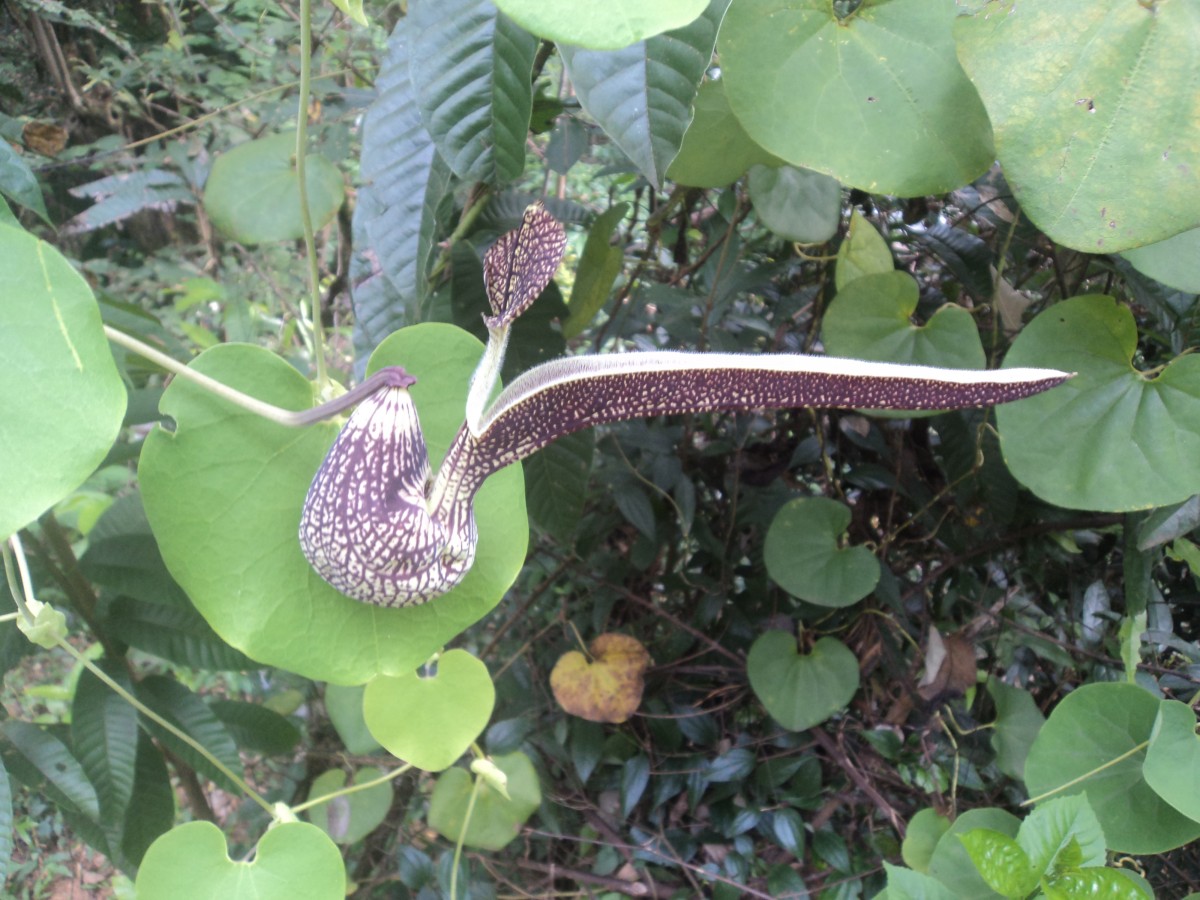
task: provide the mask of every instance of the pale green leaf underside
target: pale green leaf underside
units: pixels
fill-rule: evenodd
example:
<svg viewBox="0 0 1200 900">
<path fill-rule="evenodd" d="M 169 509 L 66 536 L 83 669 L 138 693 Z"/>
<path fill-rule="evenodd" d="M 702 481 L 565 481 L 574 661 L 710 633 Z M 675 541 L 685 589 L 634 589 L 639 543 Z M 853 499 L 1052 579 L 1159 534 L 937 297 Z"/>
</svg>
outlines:
<svg viewBox="0 0 1200 900">
<path fill-rule="evenodd" d="M 866 2 L 851 16 L 839 22 L 828 0 L 740 0 L 732 5 L 720 34 L 720 57 L 730 105 L 752 139 L 787 163 L 829 174 L 844 184 L 872 192 L 911 196 L 944 192 L 970 182 L 992 164 L 991 130 L 982 103 L 956 59 L 951 27 L 958 8 L 952 0 L 895 0 L 885 3 Z"/>
<path fill-rule="evenodd" d="M 753 206 L 761 222 L 774 233 L 786 239 L 804 244 L 822 243 L 833 237 L 839 224 L 841 211 L 841 188 L 836 180 L 820 173 L 785 165 L 776 167 L 756 165 L 749 170 L 748 185 Z"/>
<path fill-rule="evenodd" d="M 1114 252 L 1165 239 L 1200 222 L 1200 93 L 1195 90 L 1200 49 L 1200 5 L 1180 0 L 1144 4 L 1122 0 L 1062 0 L 1045 4 L 986 3 L 975 15 L 962 18 L 954 25 L 959 57 L 981 94 L 995 131 L 996 152 L 1024 213 L 1055 241 L 1086 252 Z"/>
<path fill-rule="evenodd" d="M 1163 240 L 1123 252 L 1122 256 L 1140 272 L 1172 288 L 1189 293 L 1200 293 L 1200 228 L 1194 228 Z"/>
</svg>

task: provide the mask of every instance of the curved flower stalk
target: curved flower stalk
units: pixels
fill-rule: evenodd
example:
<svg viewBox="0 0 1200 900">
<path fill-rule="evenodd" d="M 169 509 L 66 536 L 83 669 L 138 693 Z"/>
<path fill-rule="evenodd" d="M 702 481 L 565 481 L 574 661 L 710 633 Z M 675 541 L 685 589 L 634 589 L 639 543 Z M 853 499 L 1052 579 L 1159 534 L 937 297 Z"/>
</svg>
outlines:
<svg viewBox="0 0 1200 900">
<path fill-rule="evenodd" d="M 473 513 L 473 497 L 488 476 L 572 432 L 610 422 L 675 413 L 817 407 L 923 410 L 980 407 L 1018 399 L 1050 389 L 1071 376 L 1047 369 L 954 370 L 792 354 L 757 355 L 666 351 L 566 358 L 540 365 L 518 377 L 487 406 L 503 360 L 510 324 L 547 285 L 558 265 L 566 242 L 560 225 L 537 203 L 526 211 L 521 227 L 501 238 L 485 257 L 486 290 L 495 315 L 486 318 L 490 340 L 469 389 L 466 419 L 435 476 L 431 472 L 416 410 L 407 389 L 416 380 L 398 367 L 387 370 L 384 385 L 359 405 L 336 440 L 309 489 L 300 526 L 301 546 L 314 569 L 336 589 L 355 599 L 390 607 L 423 603 L 457 586 L 473 563 L 477 535 Z"/>
</svg>

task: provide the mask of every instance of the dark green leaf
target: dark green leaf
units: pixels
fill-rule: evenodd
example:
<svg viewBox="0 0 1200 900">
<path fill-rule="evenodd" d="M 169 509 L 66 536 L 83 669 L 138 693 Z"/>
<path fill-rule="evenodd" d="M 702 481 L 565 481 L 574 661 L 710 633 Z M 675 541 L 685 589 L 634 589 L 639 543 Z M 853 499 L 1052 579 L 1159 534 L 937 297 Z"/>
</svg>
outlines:
<svg viewBox="0 0 1200 900">
<path fill-rule="evenodd" d="M 4 767 L 2 755 L 0 757 L 0 880 L 4 879 L 7 874 L 13 847 L 13 823 L 12 792 L 8 774 Z"/>
<path fill-rule="evenodd" d="M 620 272 L 624 259 L 623 246 L 610 244 L 610 237 L 630 208 L 629 204 L 623 202 L 615 205 L 596 218 L 589 232 L 572 287 L 569 308 L 570 314 L 562 326 L 563 336 L 570 340 L 584 330 L 608 299 L 613 284 Z"/>
<path fill-rule="evenodd" d="M 570 745 L 571 759 L 581 783 L 585 784 L 603 755 L 605 735 L 600 724 L 577 718 L 572 718 Z"/>
<path fill-rule="evenodd" d="M 641 798 L 648 784 L 650 776 L 650 765 L 649 760 L 644 754 L 638 754 L 626 761 L 621 770 L 620 789 L 622 816 L 627 818 Z"/>
<path fill-rule="evenodd" d="M 185 666 L 212 671 L 244 671 L 261 668 L 261 664 L 251 659 L 222 640 L 191 605 L 148 602 L 121 596 L 111 603 L 108 620 L 110 625 L 130 645 Z"/>
<path fill-rule="evenodd" d="M 713 783 L 736 782 L 748 777 L 754 770 L 756 759 L 755 754 L 747 748 L 741 747 L 731 749 L 711 761 L 708 766 L 705 774 L 707 779 Z"/>
<path fill-rule="evenodd" d="M 137 685 L 137 697 L 148 707 L 194 739 L 235 775 L 242 776 L 242 766 L 236 744 L 226 729 L 204 702 L 183 685 L 168 676 L 148 676 Z M 143 726 L 157 739 L 188 765 L 226 790 L 238 792 L 236 784 L 210 761 L 155 722 L 142 718 Z"/>
<path fill-rule="evenodd" d="M 0 735 L 3 739 L 3 759 L 8 771 L 30 789 L 44 794 L 66 811 L 73 812 L 98 826 L 100 814 L 100 806 L 96 791 L 82 767 L 64 743 L 48 731 L 30 723 L 17 720 L 9 720 L 0 724 Z"/>
<path fill-rule="evenodd" d="M 167 767 L 162 754 L 147 733 L 140 732 L 137 741 L 135 779 L 132 797 L 125 817 L 121 848 L 128 862 L 135 866 L 139 865 L 147 850 L 154 840 L 171 829 L 175 815 L 175 796 Z"/>
<path fill-rule="evenodd" d="M 520 178 L 525 162 L 525 144 L 532 106 L 531 71 L 539 41 L 498 11 L 489 0 L 424 0 L 411 4 L 408 28 L 412 33 L 410 75 L 424 123 L 439 152 L 457 176 L 465 180 L 501 184 Z"/>
<path fill-rule="evenodd" d="M 777 842 L 782 847 L 798 859 L 802 858 L 804 854 L 806 833 L 804 823 L 799 813 L 792 809 L 784 808 L 774 811 L 772 821 L 772 830 Z"/>
<path fill-rule="evenodd" d="M 539 528 L 563 543 L 569 542 L 581 517 L 595 448 L 594 431 L 586 430 L 570 435 L 551 444 L 523 462 L 527 503 L 530 516 Z"/>
<path fill-rule="evenodd" d="M 695 19 L 704 8 L 706 0 L 656 0 L 652 5 L 636 0 L 620 0 L 599 4 L 567 5 L 542 2 L 538 0 L 500 0 L 499 6 L 525 27 L 541 37 L 561 43 L 597 49 L 617 49 L 672 28 L 678 28 Z"/>
<path fill-rule="evenodd" d="M 702 16 L 688 25 L 618 50 L 599 51 L 563 44 L 558 48 L 581 104 L 654 186 L 660 186 L 667 168 L 678 153 L 691 117 L 691 105 L 704 72 L 710 63 L 718 29 L 729 0 L 712 0 Z M 642 98 L 637 102 L 629 102 L 632 97 Z"/>
<path fill-rule="evenodd" d="M 260 704 L 234 700 L 216 700 L 209 703 L 209 707 L 233 738 L 241 749 L 266 755 L 281 755 L 291 752 L 299 741 L 301 736 L 299 731 L 289 719 Z"/>
<path fill-rule="evenodd" d="M 29 166 L 8 141 L 0 139 L 0 193 L 14 202 L 32 210 L 40 216 L 48 225 L 52 225 L 45 207 L 40 185 Z M 15 218 L 11 224 L 16 224 Z"/>
<path fill-rule="evenodd" d="M 134 789 L 138 723 L 137 711 L 88 669 L 80 673 L 72 705 L 71 733 L 74 752 L 95 790 L 105 822 L 119 822 L 124 816 Z M 98 664 L 107 675 L 130 691 L 131 685 L 127 670 L 119 661 L 101 660 Z"/>
</svg>

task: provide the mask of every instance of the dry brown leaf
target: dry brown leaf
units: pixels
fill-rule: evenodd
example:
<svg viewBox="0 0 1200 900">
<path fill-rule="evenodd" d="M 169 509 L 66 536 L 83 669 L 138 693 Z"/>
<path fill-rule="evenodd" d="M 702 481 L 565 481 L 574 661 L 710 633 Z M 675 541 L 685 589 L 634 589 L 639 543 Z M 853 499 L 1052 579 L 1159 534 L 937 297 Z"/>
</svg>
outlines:
<svg viewBox="0 0 1200 900">
<path fill-rule="evenodd" d="M 590 721 L 614 724 L 624 723 L 639 706 L 644 686 L 644 673 L 651 663 L 649 653 L 641 643 L 628 635 L 609 633 L 598 636 L 589 646 L 590 660 L 580 651 L 569 651 L 558 660 L 550 676 L 551 687 L 556 700 L 566 712 Z"/>
<path fill-rule="evenodd" d="M 918 692 L 922 698 L 931 702 L 961 696 L 976 683 L 976 661 L 973 645 L 961 635 L 955 634 L 943 638 L 935 628 L 931 628 L 925 656 L 925 673 L 918 686 Z"/>
</svg>

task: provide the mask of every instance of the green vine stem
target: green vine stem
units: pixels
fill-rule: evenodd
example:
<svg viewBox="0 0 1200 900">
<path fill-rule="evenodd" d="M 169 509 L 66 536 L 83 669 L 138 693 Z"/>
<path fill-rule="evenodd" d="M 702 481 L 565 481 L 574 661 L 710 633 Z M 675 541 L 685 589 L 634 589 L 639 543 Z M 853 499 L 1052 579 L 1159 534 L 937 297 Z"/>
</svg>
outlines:
<svg viewBox="0 0 1200 900">
<path fill-rule="evenodd" d="M 265 419 L 287 427 L 304 427 L 332 417 L 361 401 L 387 382 L 388 374 L 376 373 L 342 395 L 310 409 L 301 411 L 288 410 L 257 399 L 193 369 L 139 340 L 116 329 L 106 325 L 103 332 L 110 341 L 131 351 L 177 376 L 181 377 L 219 397 Z"/>
<path fill-rule="evenodd" d="M 308 325 L 311 331 L 312 351 L 316 368 L 316 380 L 322 392 L 328 384 L 321 316 L 320 280 L 313 225 L 309 207 L 306 174 L 306 162 L 308 139 L 308 103 L 311 90 L 311 68 L 312 46 L 311 0 L 300 0 L 300 70 L 299 103 L 296 136 L 296 160 L 301 220 L 308 264 L 309 297 L 308 308 Z"/>
<path fill-rule="evenodd" d="M 1020 806 L 1025 807 L 1033 805 L 1062 792 L 1103 772 L 1107 769 L 1117 765 L 1127 759 L 1149 748 L 1150 741 L 1146 740 L 1136 745 L 1129 750 L 1093 769 L 1080 775 L 1057 787 L 1023 801 Z"/>
<path fill-rule="evenodd" d="M 56 645 L 66 652 L 141 714 L 162 727 L 205 758 L 252 800 L 274 817 L 275 813 L 274 807 L 241 778 L 226 766 L 198 741 L 146 706 L 66 640 L 60 637 L 56 641 Z M 20 539 L 17 535 L 12 535 L 3 547 L 3 556 L 6 575 L 11 593 L 20 613 L 32 625 L 35 617 L 31 610 L 29 601 L 35 600 L 32 584 Z M 13 573 L 13 558 L 20 582 Z"/>
<path fill-rule="evenodd" d="M 355 784 L 315 798 L 311 798 L 303 803 L 290 807 L 290 810 L 294 815 L 337 798 L 359 792 L 390 781 L 410 771 L 413 767 L 411 763 L 406 763 L 382 775 L 368 781 Z"/>
</svg>

